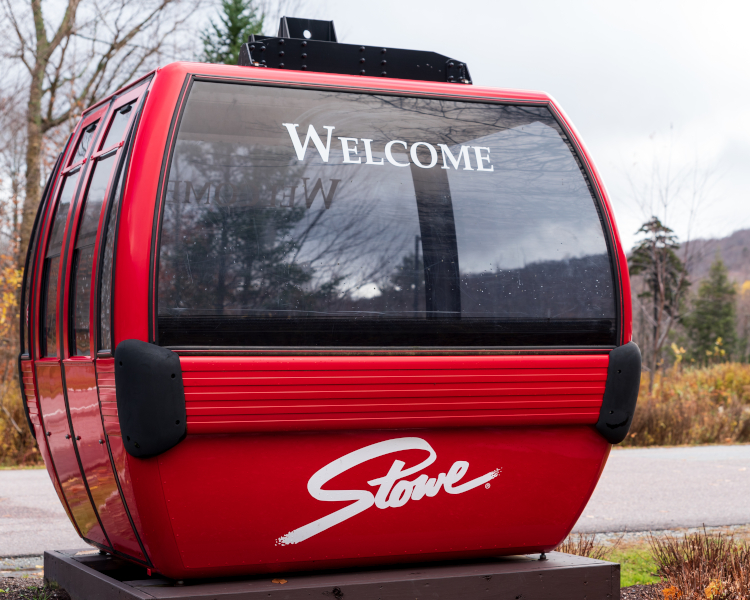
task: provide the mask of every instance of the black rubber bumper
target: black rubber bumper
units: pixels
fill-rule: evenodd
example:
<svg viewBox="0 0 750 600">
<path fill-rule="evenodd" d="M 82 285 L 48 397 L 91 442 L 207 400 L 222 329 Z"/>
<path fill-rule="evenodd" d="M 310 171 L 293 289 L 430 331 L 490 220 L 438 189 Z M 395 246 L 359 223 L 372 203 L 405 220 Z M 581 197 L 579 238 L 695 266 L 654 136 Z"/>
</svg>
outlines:
<svg viewBox="0 0 750 600">
<path fill-rule="evenodd" d="M 615 349 L 610 352 L 608 372 L 603 401 L 596 427 L 599 433 L 610 443 L 616 444 L 624 440 L 631 426 L 636 406 L 640 385 L 642 357 L 638 346 L 632 341 Z"/>
<path fill-rule="evenodd" d="M 146 458 L 166 452 L 180 442 L 186 436 L 186 409 L 183 382 L 179 356 L 170 350 L 138 340 L 130 339 L 120 343 L 115 350 L 115 379 L 119 422 L 125 448 L 130 455 L 140 458 Z"/>
</svg>

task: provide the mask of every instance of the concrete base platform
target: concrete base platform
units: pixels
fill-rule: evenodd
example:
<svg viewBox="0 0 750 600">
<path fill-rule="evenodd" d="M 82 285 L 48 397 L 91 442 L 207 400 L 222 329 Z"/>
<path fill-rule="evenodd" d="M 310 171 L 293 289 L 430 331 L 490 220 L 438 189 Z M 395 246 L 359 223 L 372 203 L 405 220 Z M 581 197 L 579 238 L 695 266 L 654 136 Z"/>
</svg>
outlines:
<svg viewBox="0 0 750 600">
<path fill-rule="evenodd" d="M 100 555 L 89 551 L 51 551 L 44 554 L 44 575 L 46 581 L 56 583 L 67 591 L 73 600 L 141 599 L 212 600 L 296 600 L 316 598 L 323 600 L 571 600 L 620 600 L 620 565 L 612 563 L 554 552 L 547 554 L 547 561 L 540 561 L 538 555 L 505 557 L 476 560 L 382 567 L 363 570 L 350 570 L 254 576 L 249 578 L 187 581 L 183 584 L 157 576 L 148 577 L 145 569 L 108 555 Z"/>
</svg>

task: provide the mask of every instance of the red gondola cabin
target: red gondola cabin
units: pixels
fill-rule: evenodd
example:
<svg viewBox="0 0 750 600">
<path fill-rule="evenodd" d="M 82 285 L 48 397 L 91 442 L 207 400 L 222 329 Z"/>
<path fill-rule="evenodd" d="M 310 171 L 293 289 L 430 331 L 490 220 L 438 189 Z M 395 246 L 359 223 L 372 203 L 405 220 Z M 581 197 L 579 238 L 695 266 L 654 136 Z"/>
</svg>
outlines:
<svg viewBox="0 0 750 600">
<path fill-rule="evenodd" d="M 581 140 L 557 104 L 546 94 L 474 87 L 465 64 L 433 53 L 337 44 L 331 23 L 287 19 L 278 37 L 254 37 L 243 48 L 240 66 L 175 63 L 159 69 L 85 111 L 47 183 L 31 240 L 24 280 L 21 370 L 29 421 L 62 504 L 80 535 L 89 543 L 175 579 L 549 551 L 570 532 L 593 491 L 612 445 L 625 437 L 632 419 L 640 374 L 640 353 L 631 340 L 630 288 L 626 261 L 605 189 Z"/>
</svg>

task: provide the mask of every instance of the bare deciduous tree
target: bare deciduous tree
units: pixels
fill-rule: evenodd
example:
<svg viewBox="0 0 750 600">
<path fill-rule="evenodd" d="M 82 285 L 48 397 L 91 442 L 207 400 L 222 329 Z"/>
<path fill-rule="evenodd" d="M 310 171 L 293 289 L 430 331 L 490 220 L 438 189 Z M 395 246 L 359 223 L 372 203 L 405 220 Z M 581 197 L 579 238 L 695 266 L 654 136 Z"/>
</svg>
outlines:
<svg viewBox="0 0 750 600">
<path fill-rule="evenodd" d="M 700 216 L 712 197 L 716 176 L 716 169 L 703 167 L 696 161 L 681 161 L 674 157 L 675 140 L 672 133 L 663 148 L 658 149 L 658 158 L 653 159 L 644 172 L 635 169 L 630 176 L 631 196 L 644 218 L 644 224 L 639 232 L 651 237 L 650 246 L 644 239 L 631 255 L 631 261 L 638 252 L 641 264 L 630 272 L 642 276 L 634 281 L 633 299 L 635 336 L 644 351 L 644 363 L 652 373 L 660 366 L 664 346 L 678 323 L 686 316 L 689 309 L 687 297 L 691 285 L 689 279 L 694 265 L 700 258 L 692 238 Z M 644 267 L 645 244 L 653 251 L 653 265 Z M 672 232 L 678 222 L 684 235 L 681 242 Z M 674 262 L 675 258 L 681 263 L 678 269 Z"/>
<path fill-rule="evenodd" d="M 24 424 L 24 412 L 17 380 L 19 294 L 26 251 L 44 181 L 54 162 L 55 155 L 73 129 L 76 120 L 84 109 L 159 63 L 193 55 L 181 43 L 195 41 L 192 35 L 181 39 L 176 34 L 189 28 L 188 19 L 194 15 L 199 0 L 58 0 L 54 2 L 38 0 L 0 0 L 0 34 L 4 36 L 3 48 L 0 52 L 0 68 L 3 74 L 3 86 L 0 90 L 0 459 L 21 463 L 40 460 L 31 434 Z"/>
<path fill-rule="evenodd" d="M 0 184 L 2 191 L 0 195 L 0 240 L 0 254 L 16 256 L 19 241 L 23 192 L 23 175 L 24 167 L 23 160 L 25 137 L 24 122 L 23 115 L 18 106 L 18 101 L 20 94 L 18 90 L 6 90 L 4 95 L 0 99 Z"/>
<path fill-rule="evenodd" d="M 124 0 L 63 0 L 58 6 L 59 12 L 38 0 L 27 3 L 16 0 L 0 0 L 5 23 L 5 37 L 8 42 L 5 58 L 8 73 L 22 87 L 26 113 L 25 124 L 24 197 L 20 228 L 19 263 L 24 255 L 41 192 L 45 135 L 79 115 L 82 110 L 151 67 L 165 55 L 176 39 L 175 34 L 183 28 L 199 0 L 141 0 L 135 3 Z"/>
</svg>

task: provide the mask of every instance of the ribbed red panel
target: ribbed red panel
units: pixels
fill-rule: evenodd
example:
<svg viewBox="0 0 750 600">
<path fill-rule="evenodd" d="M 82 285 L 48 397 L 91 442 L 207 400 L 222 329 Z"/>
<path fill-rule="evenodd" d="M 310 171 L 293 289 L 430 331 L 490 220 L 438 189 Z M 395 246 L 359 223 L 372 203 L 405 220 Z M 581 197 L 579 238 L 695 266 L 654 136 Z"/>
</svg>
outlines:
<svg viewBox="0 0 750 600">
<path fill-rule="evenodd" d="M 181 357 L 186 398 L 189 433 L 207 433 L 359 428 L 515 425 L 592 424 L 597 420 L 606 381 L 608 355 L 582 356 L 370 357 Z"/>
<path fill-rule="evenodd" d="M 114 367 L 114 359 L 98 359 L 96 362 L 97 384 L 99 389 L 99 398 L 105 430 L 106 434 L 120 434 L 116 397 Z"/>
</svg>

